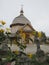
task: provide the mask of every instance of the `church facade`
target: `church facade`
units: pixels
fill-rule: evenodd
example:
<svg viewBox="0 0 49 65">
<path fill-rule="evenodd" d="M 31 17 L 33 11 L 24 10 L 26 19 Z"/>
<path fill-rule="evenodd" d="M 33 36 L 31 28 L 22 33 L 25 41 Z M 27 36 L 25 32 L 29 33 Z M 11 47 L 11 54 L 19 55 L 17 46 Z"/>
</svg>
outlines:
<svg viewBox="0 0 49 65">
<path fill-rule="evenodd" d="M 21 38 L 19 41 L 20 43 L 28 45 L 27 46 L 27 48 L 25 50 L 26 53 L 32 53 L 33 51 L 32 50 L 32 46 L 34 49 L 33 41 L 27 39 L 30 38 L 33 40 L 34 40 L 34 35 L 32 34 L 33 30 L 34 32 L 35 30 L 31 24 L 31 22 L 25 17 L 23 13 L 24 13 L 23 10 L 24 9 L 21 9 L 20 14 L 19 16 L 15 17 L 11 25 L 10 24 L 11 32 L 11 37 L 14 41 L 15 37 L 15 35 L 18 31 L 20 33 L 18 34 L 22 37 Z M 15 51 L 17 48 L 19 51 L 19 48 L 15 45 L 12 46 L 13 51 Z M 13 43 L 14 43 L 14 42 L 13 41 Z M 36 48 L 35 47 L 35 49 L 36 49 Z"/>
</svg>

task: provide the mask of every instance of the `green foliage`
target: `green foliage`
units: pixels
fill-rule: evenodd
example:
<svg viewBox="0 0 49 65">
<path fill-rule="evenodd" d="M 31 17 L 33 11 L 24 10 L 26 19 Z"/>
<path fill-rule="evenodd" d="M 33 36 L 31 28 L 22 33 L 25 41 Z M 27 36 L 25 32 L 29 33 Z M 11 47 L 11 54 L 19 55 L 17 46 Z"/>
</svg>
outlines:
<svg viewBox="0 0 49 65">
<path fill-rule="evenodd" d="M 48 57 L 47 55 L 46 60 L 49 64 L 49 56 Z"/>
<path fill-rule="evenodd" d="M 0 32 L 0 42 L 4 41 L 6 37 L 4 33 L 5 32 Z"/>
<path fill-rule="evenodd" d="M 22 43 L 21 43 L 18 41 L 22 38 L 20 36 L 16 34 L 16 45 L 22 50 L 24 50 L 26 47 L 26 45 Z"/>
<path fill-rule="evenodd" d="M 33 54 L 31 59 L 32 59 L 33 64 L 35 61 L 36 63 L 36 56 L 37 55 Z"/>
<path fill-rule="evenodd" d="M 26 47 L 27 46 L 20 43 L 17 41 L 16 43 L 18 47 L 22 50 L 24 50 Z"/>
<path fill-rule="evenodd" d="M 38 57 L 42 57 L 41 56 L 43 57 L 45 54 L 43 50 L 40 50 L 36 52 L 36 56 Z"/>
</svg>

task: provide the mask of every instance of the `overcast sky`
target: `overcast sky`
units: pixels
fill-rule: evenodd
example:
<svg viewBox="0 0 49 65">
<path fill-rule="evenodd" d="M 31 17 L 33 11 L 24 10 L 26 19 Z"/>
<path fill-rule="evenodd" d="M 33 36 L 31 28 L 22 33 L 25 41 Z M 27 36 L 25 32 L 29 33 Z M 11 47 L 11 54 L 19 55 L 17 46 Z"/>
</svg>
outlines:
<svg viewBox="0 0 49 65">
<path fill-rule="evenodd" d="M 22 3 L 23 5 L 24 15 L 29 19 L 32 24 L 32 25 L 34 28 L 35 29 L 38 31 L 42 31 L 46 33 L 47 36 L 49 36 L 49 0 L 0 0 L 0 20 L 4 20 L 6 23 L 6 27 L 9 27 L 15 17 L 17 17 L 20 13 Z"/>
</svg>

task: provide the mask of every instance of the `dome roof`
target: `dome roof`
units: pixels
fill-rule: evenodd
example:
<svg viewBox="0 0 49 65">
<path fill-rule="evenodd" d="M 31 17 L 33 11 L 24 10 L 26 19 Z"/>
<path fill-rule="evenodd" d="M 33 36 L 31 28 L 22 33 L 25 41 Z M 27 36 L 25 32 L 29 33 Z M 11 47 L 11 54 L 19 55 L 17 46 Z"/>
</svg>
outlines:
<svg viewBox="0 0 49 65">
<path fill-rule="evenodd" d="M 11 25 L 9 26 L 11 27 L 17 25 L 21 24 L 20 25 L 30 24 L 31 26 L 31 22 L 23 15 L 23 10 L 21 10 L 20 13 L 21 14 L 17 17 L 15 17 Z"/>
</svg>

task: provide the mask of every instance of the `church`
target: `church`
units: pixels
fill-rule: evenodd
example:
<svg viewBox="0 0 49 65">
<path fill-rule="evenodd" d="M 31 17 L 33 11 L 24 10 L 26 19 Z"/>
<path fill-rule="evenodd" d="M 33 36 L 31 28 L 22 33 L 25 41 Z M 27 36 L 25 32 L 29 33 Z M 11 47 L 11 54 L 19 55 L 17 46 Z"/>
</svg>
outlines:
<svg viewBox="0 0 49 65">
<path fill-rule="evenodd" d="M 33 41 L 31 41 L 34 40 L 34 36 L 32 32 L 36 31 L 35 30 L 31 24 L 31 23 L 24 15 L 23 7 L 22 9 L 21 7 L 20 14 L 20 15 L 14 18 L 14 19 L 10 26 L 11 30 L 11 38 L 13 39 L 12 43 L 14 43 L 14 42 L 15 38 L 17 32 L 19 32 L 19 36 L 21 36 L 21 39 L 19 41 L 20 43 L 28 45 L 27 46 L 27 47 L 24 51 L 24 52 L 29 53 L 36 52 L 36 47 L 34 46 L 37 46 L 33 44 Z M 18 49 L 19 51 L 19 48 L 14 44 L 12 44 L 14 45 L 10 48 L 14 51 L 16 51 Z M 27 39 L 30 38 L 33 40 L 29 40 Z M 35 47 L 35 51 L 34 49 Z M 33 50 L 32 51 L 32 49 L 33 49 Z"/>
</svg>

